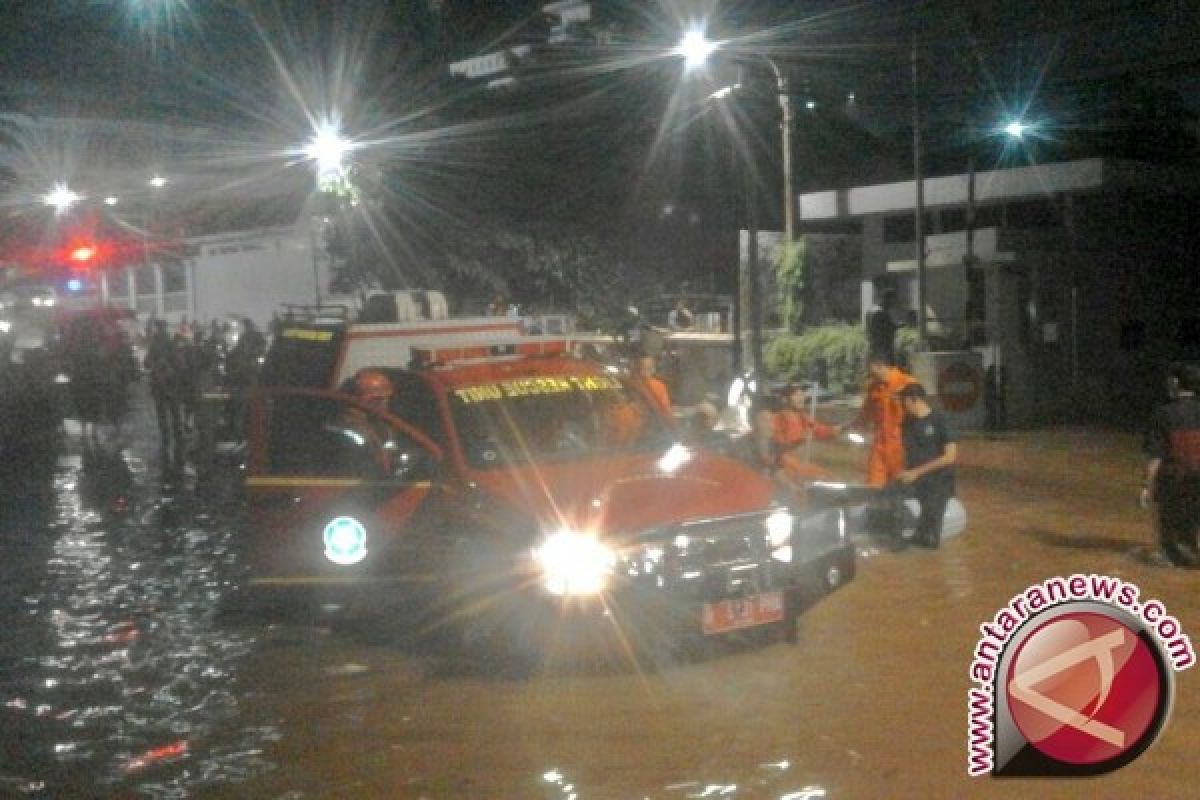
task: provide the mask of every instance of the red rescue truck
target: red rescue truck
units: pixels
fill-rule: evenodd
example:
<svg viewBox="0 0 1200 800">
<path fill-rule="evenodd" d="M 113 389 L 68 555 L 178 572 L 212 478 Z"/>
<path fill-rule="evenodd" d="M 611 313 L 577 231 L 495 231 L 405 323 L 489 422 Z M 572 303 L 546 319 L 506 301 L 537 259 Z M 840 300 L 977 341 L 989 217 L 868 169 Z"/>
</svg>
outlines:
<svg viewBox="0 0 1200 800">
<path fill-rule="evenodd" d="M 695 641 L 753 628 L 773 628 L 793 638 L 796 614 L 808 600 L 853 578 L 854 554 L 841 508 L 806 511 L 790 507 L 770 480 L 737 460 L 681 444 L 674 425 L 633 387 L 601 364 L 571 357 L 566 339 L 486 330 L 482 319 L 458 323 L 437 343 L 408 323 L 369 326 L 315 321 L 282 329 L 265 362 L 262 384 L 250 402 L 246 484 L 251 522 L 248 533 L 249 587 L 259 592 L 301 588 L 344 603 L 415 610 L 424 625 L 453 624 L 469 637 L 528 656 L 585 631 L 607 631 L 638 647 Z M 388 377 L 395 392 L 385 410 L 358 401 L 350 386 L 357 370 L 368 367 Z"/>
</svg>

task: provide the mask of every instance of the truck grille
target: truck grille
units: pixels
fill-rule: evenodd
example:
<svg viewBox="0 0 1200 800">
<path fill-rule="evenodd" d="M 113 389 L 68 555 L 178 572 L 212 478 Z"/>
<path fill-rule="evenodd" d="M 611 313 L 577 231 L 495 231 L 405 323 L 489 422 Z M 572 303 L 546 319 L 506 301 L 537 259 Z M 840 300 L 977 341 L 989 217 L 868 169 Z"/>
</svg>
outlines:
<svg viewBox="0 0 1200 800">
<path fill-rule="evenodd" d="M 770 511 L 763 511 L 723 518 L 690 522 L 644 533 L 638 537 L 639 544 L 624 554 L 624 577 L 642 587 L 652 586 L 702 603 L 755 594 L 775 588 L 782 584 L 784 565 L 772 560 L 766 536 L 765 520 Z"/>
</svg>

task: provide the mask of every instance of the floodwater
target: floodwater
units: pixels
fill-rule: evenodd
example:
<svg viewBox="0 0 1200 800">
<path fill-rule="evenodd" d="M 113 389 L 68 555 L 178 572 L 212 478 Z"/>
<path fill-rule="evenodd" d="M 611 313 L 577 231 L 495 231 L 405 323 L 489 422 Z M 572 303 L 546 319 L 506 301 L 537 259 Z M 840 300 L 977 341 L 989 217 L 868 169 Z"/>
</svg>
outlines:
<svg viewBox="0 0 1200 800">
<path fill-rule="evenodd" d="M 959 490 L 970 513 L 969 528 L 938 551 L 887 552 L 863 543 L 857 580 L 811 608 L 801 620 L 799 643 L 726 649 L 703 661 L 657 671 L 553 672 L 522 679 L 497 676 L 388 631 L 374 636 L 305 620 L 235 621 L 217 615 L 216 604 L 239 583 L 234 508 L 185 487 L 164 496 L 159 486 L 151 429 L 143 419 L 133 431 L 122 464 L 97 468 L 68 453 L 44 494 L 5 509 L 0 587 L 5 622 L 0 642 L 0 796 L 202 798 L 663 798 L 1090 797 L 1193 797 L 1200 772 L 1191 744 L 1200 740 L 1200 679 L 1192 670 L 1177 675 L 1174 711 L 1159 741 L 1135 762 L 1111 775 L 1081 780 L 1008 781 L 966 777 L 968 670 L 981 624 L 1025 587 L 1053 576 L 1092 572 L 1119 576 L 1159 599 L 1193 636 L 1200 630 L 1199 574 L 1156 565 L 1149 517 L 1135 506 L 1142 468 L 1135 436 L 1080 428 L 965 440 Z M 822 443 L 816 458 L 849 474 L 859 453 Z"/>
</svg>

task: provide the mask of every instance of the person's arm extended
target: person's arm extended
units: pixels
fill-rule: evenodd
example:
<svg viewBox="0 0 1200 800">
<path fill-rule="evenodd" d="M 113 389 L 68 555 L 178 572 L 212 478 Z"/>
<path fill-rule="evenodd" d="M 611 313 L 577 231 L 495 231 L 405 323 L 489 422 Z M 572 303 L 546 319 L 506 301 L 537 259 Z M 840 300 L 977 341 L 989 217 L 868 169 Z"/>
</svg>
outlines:
<svg viewBox="0 0 1200 800">
<path fill-rule="evenodd" d="M 760 467 L 770 469 L 775 466 L 775 461 L 773 449 L 773 417 L 769 412 L 761 411 L 756 416 L 754 427 L 755 447 L 758 460 Z"/>
<path fill-rule="evenodd" d="M 816 439 L 823 440 L 831 439 L 837 436 L 839 433 L 840 426 L 836 426 L 825 424 L 815 420 L 810 420 L 810 426 L 812 437 Z"/>
<path fill-rule="evenodd" d="M 941 455 L 923 464 L 904 471 L 898 476 L 899 480 L 905 483 L 911 483 L 936 470 L 951 466 L 957 461 L 957 443 L 952 441 L 946 443 Z"/>
</svg>

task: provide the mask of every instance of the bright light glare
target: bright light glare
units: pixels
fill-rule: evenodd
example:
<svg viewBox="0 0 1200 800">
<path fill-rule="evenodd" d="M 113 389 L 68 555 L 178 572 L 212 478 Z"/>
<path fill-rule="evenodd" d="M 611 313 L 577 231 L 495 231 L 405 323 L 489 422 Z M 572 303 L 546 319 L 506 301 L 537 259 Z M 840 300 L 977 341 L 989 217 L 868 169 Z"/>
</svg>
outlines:
<svg viewBox="0 0 1200 800">
<path fill-rule="evenodd" d="M 780 547 L 790 542 L 794 521 L 793 516 L 785 509 L 780 508 L 770 514 L 765 521 L 769 541 L 772 547 Z"/>
<path fill-rule="evenodd" d="M 104 199 L 104 203 L 110 207 L 115 206 L 119 203 L 119 198 L 116 196 L 109 196 Z"/>
<path fill-rule="evenodd" d="M 366 541 L 367 535 L 365 527 L 356 519 L 349 517 L 337 517 L 329 522 L 324 529 L 323 536 L 326 558 L 336 564 L 346 566 L 361 562 L 367 555 Z"/>
<path fill-rule="evenodd" d="M 43 202 L 55 209 L 56 213 L 62 213 L 66 211 L 82 199 L 80 195 L 71 190 L 64 184 L 59 184 L 55 185 L 51 191 L 43 196 Z"/>
<path fill-rule="evenodd" d="M 345 169 L 344 160 L 352 145 L 342 137 L 336 124 L 327 123 L 319 126 L 314 136 L 304 149 L 304 155 L 316 162 L 318 179 L 340 178 Z"/>
<path fill-rule="evenodd" d="M 167 179 L 156 173 L 147 183 L 154 188 L 162 188 L 168 183 Z"/>
<path fill-rule="evenodd" d="M 1007 135 L 1014 138 L 1022 138 L 1024 134 L 1028 129 L 1026 125 L 1020 121 L 1013 121 L 1006 125 L 1004 130 Z"/>
<path fill-rule="evenodd" d="M 704 65 L 707 59 L 717 48 L 718 44 L 707 39 L 703 32 L 697 30 L 687 31 L 675 50 L 676 54 L 683 57 L 685 69 L 693 69 Z"/>
<path fill-rule="evenodd" d="M 682 466 L 690 461 L 692 457 L 690 450 L 680 443 L 674 443 L 657 462 L 657 466 L 660 471 L 667 474 L 671 474 L 675 472 Z"/>
<path fill-rule="evenodd" d="M 542 569 L 545 589 L 556 596 L 577 596 L 597 594 L 605 588 L 616 562 L 616 557 L 612 550 L 600 542 L 593 536 L 571 531 L 562 531 L 547 537 L 542 545 L 534 551 L 535 559 Z"/>
<path fill-rule="evenodd" d="M 70 256 L 73 261 L 80 262 L 86 262 L 92 259 L 96 252 L 95 248 L 87 245 L 75 248 L 71 253 Z"/>
<path fill-rule="evenodd" d="M 859 445 L 865 444 L 866 440 L 862 434 L 851 432 L 846 434 L 846 437 L 849 442 Z"/>
<path fill-rule="evenodd" d="M 67 288 L 71 291 L 76 292 L 82 289 L 83 285 L 82 281 L 78 279 L 70 279 L 67 283 Z"/>
</svg>

